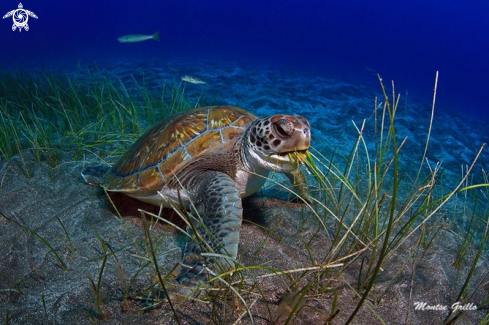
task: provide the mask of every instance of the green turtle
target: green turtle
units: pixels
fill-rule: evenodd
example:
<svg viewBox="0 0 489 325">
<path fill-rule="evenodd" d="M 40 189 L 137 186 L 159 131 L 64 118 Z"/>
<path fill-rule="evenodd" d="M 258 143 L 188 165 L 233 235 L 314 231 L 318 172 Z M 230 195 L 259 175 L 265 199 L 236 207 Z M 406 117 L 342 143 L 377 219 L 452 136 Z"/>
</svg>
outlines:
<svg viewBox="0 0 489 325">
<path fill-rule="evenodd" d="M 121 192 L 136 199 L 159 206 L 186 208 L 191 212 L 192 229 L 187 229 L 192 235 L 186 245 L 176 282 L 183 287 L 194 289 L 212 277 L 217 264 L 227 270 L 232 269 L 238 251 L 239 233 L 242 220 L 242 199 L 258 191 L 266 181 L 270 171 L 286 173 L 296 191 L 307 198 L 307 186 L 297 163 L 290 160 L 289 153 L 305 151 L 309 148 L 311 139 L 309 122 L 300 115 L 277 115 L 259 118 L 241 108 L 230 106 L 215 106 L 192 109 L 173 116 L 150 128 L 135 142 L 113 167 L 98 166 L 85 169 L 81 174 L 87 183 L 100 184 L 106 191 Z M 213 260 L 202 256 L 203 247 L 207 251 L 215 252 Z"/>
<path fill-rule="evenodd" d="M 32 12 L 28 10 L 23 9 L 23 4 L 19 2 L 18 9 L 10 11 L 1 18 L 3 19 L 7 18 L 11 16 L 12 16 L 14 24 L 12 26 L 12 30 L 14 31 L 18 28 L 20 33 L 23 28 L 27 31 L 29 30 L 29 27 L 27 23 L 28 21 L 28 17 L 30 16 L 34 18 L 38 19 L 37 15 L 36 15 Z"/>
</svg>

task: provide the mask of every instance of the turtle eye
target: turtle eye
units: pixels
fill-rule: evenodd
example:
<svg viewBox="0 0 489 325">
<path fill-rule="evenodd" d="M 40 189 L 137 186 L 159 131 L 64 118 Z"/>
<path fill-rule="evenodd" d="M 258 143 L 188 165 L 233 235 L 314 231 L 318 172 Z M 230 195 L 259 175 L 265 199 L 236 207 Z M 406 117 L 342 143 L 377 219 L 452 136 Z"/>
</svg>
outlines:
<svg viewBox="0 0 489 325">
<path fill-rule="evenodd" d="M 293 134 L 293 127 L 289 121 L 285 120 L 282 119 L 274 123 L 274 128 L 278 136 L 283 138 L 287 138 L 291 135 Z"/>
</svg>

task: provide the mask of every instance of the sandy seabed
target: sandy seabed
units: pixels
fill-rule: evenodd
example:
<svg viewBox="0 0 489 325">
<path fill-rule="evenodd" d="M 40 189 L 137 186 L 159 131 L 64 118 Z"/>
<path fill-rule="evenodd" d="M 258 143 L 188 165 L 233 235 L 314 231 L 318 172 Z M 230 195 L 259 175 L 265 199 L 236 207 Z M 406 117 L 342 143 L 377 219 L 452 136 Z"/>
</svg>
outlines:
<svg viewBox="0 0 489 325">
<path fill-rule="evenodd" d="M 158 209 L 121 195 L 110 196 L 124 219 L 119 219 L 102 190 L 83 183 L 79 172 L 87 165 L 97 163 L 96 158 L 87 156 L 85 160 L 75 159 L 70 151 L 62 152 L 62 162 L 53 170 L 44 162 L 36 163 L 27 149 L 22 156 L 32 169 L 32 177 L 26 178 L 19 156 L 0 163 L 0 211 L 15 223 L 0 217 L 0 316 L 11 324 L 88 324 L 92 321 L 109 324 L 157 324 L 176 323 L 167 303 L 143 313 L 144 302 L 133 299 L 153 281 L 147 271 L 137 273 L 145 265 L 143 243 L 145 238 L 140 209 L 158 213 Z M 122 61 L 98 64 L 98 69 L 128 85 L 137 82 L 151 88 L 164 83 L 179 83 L 180 76 L 189 75 L 205 80 L 209 85 L 185 84 L 185 94 L 196 102 L 204 92 L 216 104 L 239 105 L 261 117 L 281 113 L 304 115 L 312 126 L 312 146 L 327 157 L 332 154 L 348 156 L 359 135 L 353 124 L 359 126 L 366 120 L 364 135 L 369 149 L 373 151 L 373 117 L 375 97 L 382 98 L 381 87 L 374 88 L 308 75 L 294 74 L 232 63 L 198 62 L 158 62 Z M 381 324 L 379 318 L 390 324 L 440 324 L 447 314 L 447 307 L 452 305 L 470 265 L 470 259 L 457 271 L 452 265 L 457 255 L 461 236 L 454 227 L 452 231 L 442 231 L 414 271 L 406 261 L 408 254 L 401 249 L 398 255 L 390 257 L 374 289 L 374 293 L 386 293 L 379 305 L 370 302 L 371 310 L 364 305 L 353 324 Z M 265 265 L 283 270 L 291 270 L 311 265 L 311 261 L 303 242 L 309 241 L 312 254 L 323 257 L 330 244 L 327 234 L 315 234 L 315 222 L 303 222 L 303 205 L 285 201 L 287 194 L 270 182 L 261 193 L 245 200 L 245 221 L 242 227 L 238 259 L 244 265 Z M 471 163 L 482 143 L 488 140 L 487 130 L 482 123 L 469 122 L 437 108 L 427 158 L 432 164 L 441 161 L 446 169 L 444 181 L 447 188 L 454 187 L 461 179 L 461 166 Z M 408 137 L 401 153 L 400 170 L 406 172 L 422 157 L 428 129 L 431 109 L 429 104 L 410 102 L 398 112 L 398 138 Z M 269 324 L 283 312 L 287 286 L 281 277 L 259 279 L 260 295 L 245 297 L 250 304 L 258 297 L 251 310 L 255 324 Z M 168 273 L 179 260 L 185 239 L 177 230 L 161 222 L 151 229 L 153 238 L 159 242 L 158 265 Z M 359 268 L 354 265 L 342 274 L 337 274 L 338 313 L 332 324 L 344 324 L 359 300 L 344 283 L 356 283 Z M 309 295 L 294 324 L 324 324 L 331 310 L 332 294 Z M 208 323 L 213 312 L 212 305 L 199 302 L 186 302 L 176 313 L 183 324 Z M 100 321 L 91 281 L 97 283 L 104 253 L 108 246 L 115 253 L 107 259 L 102 277 L 100 293 L 108 320 Z M 475 324 L 480 322 L 488 312 L 467 310 L 458 324 Z M 23 224 L 48 242 L 65 264 L 66 271 L 49 248 L 19 224 Z M 474 277 L 481 279 L 489 268 L 488 259 L 481 259 Z M 487 282 L 470 301 L 483 301 L 489 294 Z M 163 210 L 163 216 L 180 225 L 178 218 L 171 210 Z M 480 164 L 484 168 L 488 160 L 487 152 L 482 154 Z M 233 318 L 228 315 L 218 315 L 224 324 Z M 242 318 L 243 323 L 250 323 L 250 317 Z M 456 226 L 461 220 L 451 220 Z M 106 244 L 104 249 L 99 238 Z"/>
</svg>

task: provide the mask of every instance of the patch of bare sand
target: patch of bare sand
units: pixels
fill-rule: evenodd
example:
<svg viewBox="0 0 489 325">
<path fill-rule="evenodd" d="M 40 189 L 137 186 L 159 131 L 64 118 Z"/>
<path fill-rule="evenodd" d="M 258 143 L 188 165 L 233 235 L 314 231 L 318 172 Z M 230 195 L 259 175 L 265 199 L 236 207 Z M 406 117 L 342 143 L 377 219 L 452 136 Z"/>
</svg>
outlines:
<svg viewBox="0 0 489 325">
<path fill-rule="evenodd" d="M 155 283 L 154 274 L 146 265 L 148 258 L 142 220 L 138 208 L 158 214 L 158 209 L 122 195 L 111 195 L 112 199 L 122 215 L 122 222 L 117 216 L 105 194 L 98 188 L 85 185 L 79 175 L 83 164 L 67 154 L 60 165 L 53 171 L 43 162 L 35 163 L 26 151 L 23 158 L 32 170 L 32 177 L 26 178 L 19 156 L 0 165 L 0 211 L 12 221 L 0 217 L 0 316 L 11 324 L 88 324 L 101 321 L 90 279 L 96 284 L 103 260 L 103 249 L 97 235 L 114 254 L 108 256 L 102 277 L 100 292 L 107 324 L 166 324 L 177 323 L 166 300 L 153 309 L 142 312 L 147 303 L 135 299 Z M 315 231 L 318 227 L 314 219 L 306 216 L 302 206 L 276 199 L 255 197 L 245 200 L 245 221 L 242 226 L 239 257 L 239 262 L 246 266 L 261 266 L 234 275 L 233 279 L 248 278 L 234 286 L 250 306 L 255 324 L 284 323 L 288 312 L 297 302 L 297 293 L 311 281 L 313 274 L 293 284 L 303 272 L 259 278 L 273 270 L 291 271 L 314 266 L 324 258 L 331 246 L 327 233 Z M 414 272 L 407 251 L 390 258 L 380 276 L 369 304 L 372 308 L 363 307 L 353 324 L 379 324 L 376 314 L 388 324 L 438 324 L 446 317 L 446 311 L 424 311 L 414 310 L 413 302 L 425 302 L 431 305 L 452 305 L 461 284 L 457 279 L 457 270 L 451 265 L 456 255 L 456 243 L 451 233 L 443 232 L 431 250 L 423 256 Z M 338 293 L 338 313 L 332 324 L 344 324 L 359 300 L 346 283 L 356 286 L 359 269 L 359 260 L 341 272 L 334 269 L 324 274 L 319 286 L 311 287 L 302 302 L 300 310 L 294 320 L 294 324 L 324 324 L 330 313 L 333 299 L 332 291 L 325 289 L 334 288 Z M 177 316 L 182 324 L 231 323 L 246 311 L 235 296 L 221 297 L 209 298 L 209 302 L 187 301 L 178 308 Z M 167 274 L 180 259 L 184 241 L 175 229 L 160 222 L 151 229 L 151 235 L 158 248 L 158 263 L 163 273 Z M 484 312 L 468 311 L 458 324 L 477 324 L 484 316 Z M 22 228 L 19 223 L 29 228 L 49 243 L 66 267 L 66 271 L 49 248 L 30 232 Z M 183 227 L 171 210 L 164 210 L 162 215 Z M 489 268 L 487 261 L 481 261 L 477 271 L 478 278 Z M 249 316 L 243 316 L 242 323 L 250 323 Z M 380 305 L 372 302 L 382 296 Z M 466 275 L 467 267 L 462 267 L 462 275 Z M 475 297 L 472 301 L 482 301 L 483 297 Z"/>
</svg>

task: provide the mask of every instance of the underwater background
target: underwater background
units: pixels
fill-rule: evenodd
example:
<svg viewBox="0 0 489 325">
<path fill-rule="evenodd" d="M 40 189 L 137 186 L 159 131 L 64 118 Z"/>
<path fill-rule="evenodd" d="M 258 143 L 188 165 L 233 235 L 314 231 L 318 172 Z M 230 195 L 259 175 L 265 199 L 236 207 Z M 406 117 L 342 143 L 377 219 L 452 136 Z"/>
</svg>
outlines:
<svg viewBox="0 0 489 325">
<path fill-rule="evenodd" d="M 0 68 L 36 66 L 73 60 L 88 63 L 103 59 L 114 61 L 127 58 L 190 59 L 204 59 L 265 64 L 281 70 L 298 70 L 357 83 L 377 83 L 373 70 L 387 80 L 395 80 L 397 92 L 427 102 L 431 101 L 435 71 L 440 73 L 437 108 L 441 110 L 449 110 L 465 118 L 489 121 L 489 106 L 487 102 L 489 66 L 489 18 L 489 3 L 484 1 L 354 1 L 322 1 L 318 0 L 300 1 L 256 0 L 240 1 L 208 0 L 178 1 L 113 1 L 23 1 L 24 8 L 33 11 L 39 18 L 29 18 L 30 31 L 11 32 L 12 18 L 0 20 Z M 131 44 L 119 44 L 116 38 L 128 34 L 150 34 L 160 30 L 160 41 Z M 17 0 L 0 2 L 2 15 L 18 6 Z"/>
<path fill-rule="evenodd" d="M 489 266 L 487 242 L 489 235 L 488 142 L 489 105 L 486 97 L 489 92 L 489 1 L 471 1 L 248 0 L 136 1 L 35 1 L 22 2 L 23 9 L 33 12 L 38 18 L 28 17 L 28 29 L 12 31 L 12 16 L 0 19 L 0 318 L 11 324 L 170 323 L 182 317 L 184 323 L 234 323 L 239 317 L 244 323 L 267 324 L 287 321 L 297 324 L 347 323 L 351 316 L 352 324 L 435 324 L 449 321 L 458 324 L 489 324 Z M 141 216 L 141 209 L 157 215 L 162 211 L 120 194 L 106 196 L 100 188 L 85 185 L 79 172 L 88 166 L 113 163 L 144 130 L 175 111 L 205 104 L 241 106 L 260 117 L 282 113 L 303 115 L 311 123 L 311 151 L 319 169 L 304 168 L 314 202 L 310 209 L 292 200 L 281 175 L 273 175 L 260 192 L 244 201 L 244 222 L 241 229 L 239 261 L 245 267 L 233 276 L 247 280 L 234 287 L 245 299 L 231 303 L 218 294 L 206 303 L 187 302 L 176 312 L 151 290 L 158 287 L 156 265 L 170 278 L 187 238 L 172 225 Z M 457 302 L 476 309 L 431 311 L 417 309 L 416 303 L 445 307 Z M 151 35 L 159 30 L 159 40 L 119 43 L 120 36 L 135 34 Z M 0 17 L 18 8 L 18 1 L 1 0 Z M 431 117 L 435 74 L 439 72 L 433 122 Z M 183 228 L 169 211 L 164 210 L 163 216 Z M 204 83 L 184 82 L 183 76 L 198 78 Z M 392 80 L 400 100 L 392 99 Z M 150 249 L 150 232 L 158 246 Z M 285 272 L 279 275 L 265 273 L 271 269 Z M 388 119 L 394 109 L 394 123 Z"/>
</svg>

